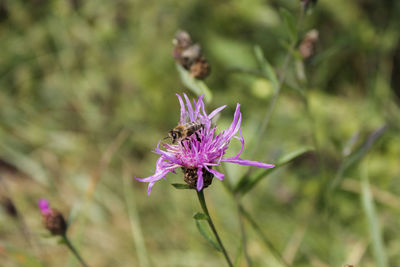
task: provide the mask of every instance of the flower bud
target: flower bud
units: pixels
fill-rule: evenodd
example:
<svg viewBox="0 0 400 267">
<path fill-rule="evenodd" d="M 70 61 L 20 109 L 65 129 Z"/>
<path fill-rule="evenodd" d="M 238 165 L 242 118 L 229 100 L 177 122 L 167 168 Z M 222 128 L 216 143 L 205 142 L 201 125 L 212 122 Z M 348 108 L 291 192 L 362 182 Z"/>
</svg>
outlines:
<svg viewBox="0 0 400 267">
<path fill-rule="evenodd" d="M 38 204 L 43 218 L 43 225 L 44 225 L 46 229 L 50 231 L 52 235 L 65 235 L 67 229 L 67 225 L 65 220 L 62 214 L 58 211 L 54 209 L 51 209 L 48 201 L 44 199 L 40 199 Z"/>
</svg>

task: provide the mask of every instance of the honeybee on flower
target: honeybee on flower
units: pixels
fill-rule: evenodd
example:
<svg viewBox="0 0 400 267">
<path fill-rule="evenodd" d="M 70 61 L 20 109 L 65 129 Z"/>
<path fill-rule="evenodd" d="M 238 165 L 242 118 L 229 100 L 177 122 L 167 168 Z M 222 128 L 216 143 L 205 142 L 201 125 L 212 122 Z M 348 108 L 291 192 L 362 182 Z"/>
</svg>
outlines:
<svg viewBox="0 0 400 267">
<path fill-rule="evenodd" d="M 157 161 L 154 175 L 144 178 L 135 178 L 142 182 L 148 182 L 148 194 L 150 194 L 152 188 L 157 180 L 164 178 L 170 172 L 175 172 L 175 169 L 182 168 L 185 182 L 191 187 L 200 191 L 211 184 L 212 179 L 214 176 L 220 180 L 224 180 L 224 174 L 213 169 L 223 162 L 227 162 L 245 165 L 250 165 L 262 168 L 273 168 L 275 165 L 260 162 L 241 159 L 240 156 L 244 147 L 244 140 L 241 131 L 241 126 L 242 116 L 240 110 L 240 104 L 237 104 L 232 123 L 229 128 L 217 134 L 216 132 L 217 126 L 211 123 L 212 118 L 224 109 L 226 105 L 222 106 L 207 114 L 204 107 L 203 96 L 200 96 L 198 100 L 193 99 L 193 106 L 186 94 L 183 94 L 185 101 L 177 94 L 181 109 L 179 125 L 183 125 L 187 123 L 199 123 L 203 126 L 196 130 L 196 134 L 192 134 L 188 136 L 182 141 L 171 144 L 162 143 L 164 149 L 160 149 L 160 141 L 154 152 L 160 155 Z M 240 150 L 234 157 L 228 157 L 224 156 L 227 149 L 232 138 L 238 139 L 242 145 Z"/>
</svg>

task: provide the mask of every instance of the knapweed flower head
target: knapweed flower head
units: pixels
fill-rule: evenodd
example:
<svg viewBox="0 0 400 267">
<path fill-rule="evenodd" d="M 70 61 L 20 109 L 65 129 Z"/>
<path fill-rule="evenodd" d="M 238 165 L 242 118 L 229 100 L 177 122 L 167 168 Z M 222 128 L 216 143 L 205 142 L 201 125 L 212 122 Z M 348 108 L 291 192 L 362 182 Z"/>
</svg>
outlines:
<svg viewBox="0 0 400 267">
<path fill-rule="evenodd" d="M 273 168 L 274 165 L 260 162 L 241 159 L 240 156 L 244 147 L 244 140 L 241 131 L 241 126 L 242 116 L 240 110 L 240 104 L 237 104 L 232 123 L 229 128 L 217 134 L 217 126 L 212 124 L 211 120 L 227 106 L 225 105 L 216 109 L 207 115 L 203 101 L 203 96 L 200 96 L 198 100 L 193 99 L 193 106 L 186 94 L 184 94 L 185 102 L 180 95 L 177 95 L 181 108 L 179 125 L 183 125 L 189 122 L 197 123 L 201 123 L 202 127 L 193 134 L 181 141 L 174 144 L 161 144 L 165 149 L 160 149 L 160 141 L 154 152 L 161 156 L 157 161 L 154 175 L 146 178 L 135 178 L 142 182 L 148 182 L 148 193 L 149 195 L 155 182 L 165 177 L 170 172 L 175 172 L 175 168 L 182 168 L 185 175 L 185 180 L 192 188 L 196 188 L 199 191 L 210 184 L 214 175 L 220 180 L 224 180 L 224 174 L 215 170 L 214 167 L 220 165 L 222 161 L 244 165 L 250 165 L 262 168 Z M 238 139 L 242 145 L 240 150 L 235 156 L 231 157 L 224 156 L 232 138 Z"/>
<path fill-rule="evenodd" d="M 60 212 L 51 208 L 49 202 L 45 199 L 41 199 L 38 201 L 38 205 L 42 215 L 43 219 L 43 223 L 46 229 L 47 229 L 54 235 L 65 235 L 67 229 L 67 225 L 63 216 Z"/>
</svg>

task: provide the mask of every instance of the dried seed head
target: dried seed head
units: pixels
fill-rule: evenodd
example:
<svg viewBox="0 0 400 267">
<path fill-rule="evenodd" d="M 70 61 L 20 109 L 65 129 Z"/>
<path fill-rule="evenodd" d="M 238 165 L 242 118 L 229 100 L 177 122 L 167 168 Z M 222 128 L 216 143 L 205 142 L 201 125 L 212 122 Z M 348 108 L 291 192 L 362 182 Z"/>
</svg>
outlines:
<svg viewBox="0 0 400 267">
<path fill-rule="evenodd" d="M 304 38 L 299 47 L 299 51 L 303 59 L 307 59 L 313 56 L 315 52 L 315 50 L 318 40 L 319 33 L 318 30 L 315 29 L 308 31 Z"/>
<path fill-rule="evenodd" d="M 67 225 L 64 218 L 62 214 L 56 210 L 52 209 L 50 213 L 42 214 L 43 218 L 43 223 L 46 229 L 50 231 L 52 235 L 65 235 L 67 229 Z"/>
<path fill-rule="evenodd" d="M 190 73 L 194 78 L 199 79 L 203 79 L 207 77 L 209 75 L 210 71 L 210 66 L 207 60 L 202 56 L 201 55 L 190 67 Z"/>
<path fill-rule="evenodd" d="M 176 37 L 173 41 L 175 46 L 173 52 L 173 56 L 177 63 L 190 72 L 192 76 L 198 79 L 203 79 L 209 75 L 210 71 L 210 67 L 207 61 L 202 54 L 201 45 L 193 43 L 188 33 L 184 31 L 178 31 Z"/>
<path fill-rule="evenodd" d="M 182 168 L 184 175 L 184 180 L 191 188 L 196 189 L 197 187 L 197 181 L 198 177 L 197 172 L 197 168 L 190 168 L 182 167 Z M 203 188 L 205 188 L 211 185 L 214 175 L 206 170 L 205 168 L 202 168 L 204 185 L 203 184 Z"/>
<path fill-rule="evenodd" d="M 200 45 L 196 44 L 191 46 L 190 46 L 187 48 L 180 51 L 178 57 L 175 58 L 177 62 L 187 70 L 190 70 L 191 65 L 200 57 L 201 57 L 201 49 Z"/>
<path fill-rule="evenodd" d="M 185 48 L 190 47 L 188 46 L 192 45 L 192 41 L 190 36 L 186 31 L 180 30 L 176 33 L 175 39 L 173 40 L 173 44 L 176 46 L 181 46 L 179 47 Z"/>
</svg>

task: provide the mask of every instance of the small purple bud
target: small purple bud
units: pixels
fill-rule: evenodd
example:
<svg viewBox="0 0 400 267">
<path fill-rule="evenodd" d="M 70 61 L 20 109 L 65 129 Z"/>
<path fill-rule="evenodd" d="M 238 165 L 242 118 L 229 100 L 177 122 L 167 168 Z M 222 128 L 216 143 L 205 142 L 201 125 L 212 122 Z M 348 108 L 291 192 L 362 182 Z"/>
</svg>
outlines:
<svg viewBox="0 0 400 267">
<path fill-rule="evenodd" d="M 43 224 L 47 230 L 48 230 L 54 235 L 65 235 L 67 229 L 67 225 L 64 218 L 62 214 L 56 210 L 50 208 L 49 202 L 45 199 L 40 199 L 38 202 L 39 208 L 40 208 L 43 219 Z"/>
</svg>

